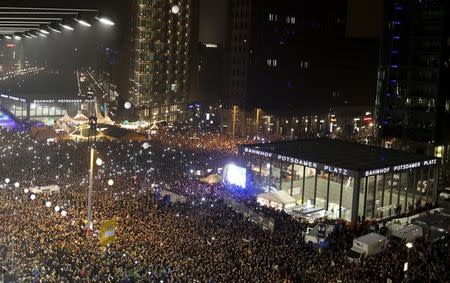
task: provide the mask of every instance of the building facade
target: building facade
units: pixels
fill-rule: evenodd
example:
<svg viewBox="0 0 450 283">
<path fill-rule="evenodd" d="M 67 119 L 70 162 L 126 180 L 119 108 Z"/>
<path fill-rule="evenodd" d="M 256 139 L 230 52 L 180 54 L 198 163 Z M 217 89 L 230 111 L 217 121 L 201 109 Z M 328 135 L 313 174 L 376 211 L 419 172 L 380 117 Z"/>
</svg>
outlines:
<svg viewBox="0 0 450 283">
<path fill-rule="evenodd" d="M 189 91 L 189 66 L 191 33 L 192 11 L 191 0 L 134 0 L 132 10 L 132 35 L 130 84 L 130 90 L 133 103 L 138 110 L 141 117 L 156 120 L 175 120 L 182 116 Z"/>
<path fill-rule="evenodd" d="M 305 216 L 315 215 L 319 217 L 339 218 L 351 221 L 370 219 L 380 220 L 405 213 L 415 212 L 436 205 L 437 199 L 437 182 L 440 160 L 433 157 L 336 140 L 326 139 L 310 139 L 284 142 L 248 145 L 239 146 L 239 154 L 244 157 L 244 161 L 253 178 L 252 185 L 263 191 L 273 191 L 284 190 L 296 200 L 296 206 L 293 212 Z"/>
<path fill-rule="evenodd" d="M 383 146 L 430 154 L 434 154 L 443 159 L 443 170 L 441 175 L 444 182 L 449 182 L 449 153 L 450 149 L 449 124 L 450 117 L 449 70 L 449 48 L 450 44 L 449 11 L 449 1 L 442 0 L 430 1 L 397 1 L 384 1 L 383 37 L 381 43 L 376 104 L 377 135 L 379 143 Z"/>
<path fill-rule="evenodd" d="M 311 112 L 326 113 L 333 106 L 356 106 L 367 105 L 375 98 L 377 54 L 377 43 L 375 39 L 360 39 L 348 38 L 346 34 L 347 12 L 347 0 L 333 1 L 304 1 L 232 0 L 230 12 L 231 18 L 229 26 L 228 72 L 227 93 L 228 100 L 225 104 L 236 105 L 250 112 L 257 108 L 271 114 L 280 115 L 306 114 Z M 246 135 L 245 130 L 240 129 L 241 135 Z M 241 127 L 246 128 L 244 120 Z"/>
</svg>

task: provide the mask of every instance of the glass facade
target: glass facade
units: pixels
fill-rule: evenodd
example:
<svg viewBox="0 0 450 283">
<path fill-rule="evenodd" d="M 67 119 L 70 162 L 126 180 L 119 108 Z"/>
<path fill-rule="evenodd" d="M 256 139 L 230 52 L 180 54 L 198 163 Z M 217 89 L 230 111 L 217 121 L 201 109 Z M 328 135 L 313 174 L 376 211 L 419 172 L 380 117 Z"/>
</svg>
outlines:
<svg viewBox="0 0 450 283">
<path fill-rule="evenodd" d="M 254 185 L 262 191 L 268 192 L 278 190 L 282 190 L 286 192 L 296 200 L 296 206 L 311 209 L 315 211 L 322 211 L 324 216 L 335 219 L 339 218 L 351 221 L 374 219 L 379 220 L 404 213 L 417 211 L 428 205 L 434 205 L 436 201 L 436 186 L 435 181 L 437 177 L 438 165 L 425 166 L 394 172 L 390 170 L 384 174 L 378 174 L 360 178 L 337 173 L 333 173 L 315 168 L 268 158 L 251 156 L 248 163 L 254 175 Z"/>
</svg>

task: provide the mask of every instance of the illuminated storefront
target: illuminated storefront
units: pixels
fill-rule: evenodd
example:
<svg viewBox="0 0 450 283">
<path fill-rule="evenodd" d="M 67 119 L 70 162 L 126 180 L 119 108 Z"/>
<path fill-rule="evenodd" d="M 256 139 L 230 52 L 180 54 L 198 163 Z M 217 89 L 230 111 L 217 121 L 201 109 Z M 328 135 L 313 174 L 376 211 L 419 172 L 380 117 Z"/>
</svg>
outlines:
<svg viewBox="0 0 450 283">
<path fill-rule="evenodd" d="M 58 118 L 63 116 L 66 114 L 70 116 L 75 116 L 77 113 L 82 112 L 89 114 L 95 112 L 95 105 L 93 97 L 79 97 L 55 99 L 28 99 L 16 97 L 9 95 L 0 94 L 0 104 L 11 112 L 12 114 L 21 119 L 41 120 L 45 118 Z"/>
<path fill-rule="evenodd" d="M 439 159 L 427 156 L 329 139 L 311 139 L 263 144 L 243 145 L 239 146 L 239 154 L 243 156 L 252 172 L 254 185 L 265 191 L 284 190 L 297 200 L 297 207 L 302 207 L 311 211 L 321 211 L 326 216 L 332 218 L 340 218 L 354 221 L 358 219 L 382 219 L 406 212 L 416 211 L 427 205 L 435 205 L 437 200 L 437 186 Z"/>
</svg>

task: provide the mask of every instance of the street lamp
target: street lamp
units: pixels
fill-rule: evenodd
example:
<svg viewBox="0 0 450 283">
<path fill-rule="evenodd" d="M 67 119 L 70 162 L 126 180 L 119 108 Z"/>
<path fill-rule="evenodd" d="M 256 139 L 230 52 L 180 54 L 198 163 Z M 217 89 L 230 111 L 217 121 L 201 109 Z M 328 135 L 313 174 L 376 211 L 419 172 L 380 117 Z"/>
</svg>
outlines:
<svg viewBox="0 0 450 283">
<path fill-rule="evenodd" d="M 96 138 L 96 133 L 97 117 L 93 115 L 92 114 L 89 118 L 89 132 L 88 137 L 91 142 L 90 155 L 90 162 L 89 183 L 88 196 L 87 219 L 87 223 L 86 232 L 89 233 L 93 229 L 92 218 L 92 195 L 93 191 L 94 173 L 94 157 L 95 159 L 94 145 Z"/>
<path fill-rule="evenodd" d="M 413 243 L 409 242 L 408 241 L 405 245 L 407 248 L 407 261 L 404 265 L 405 279 L 407 276 L 407 271 L 409 267 L 409 263 L 410 259 L 409 261 L 410 250 L 413 246 Z"/>
</svg>

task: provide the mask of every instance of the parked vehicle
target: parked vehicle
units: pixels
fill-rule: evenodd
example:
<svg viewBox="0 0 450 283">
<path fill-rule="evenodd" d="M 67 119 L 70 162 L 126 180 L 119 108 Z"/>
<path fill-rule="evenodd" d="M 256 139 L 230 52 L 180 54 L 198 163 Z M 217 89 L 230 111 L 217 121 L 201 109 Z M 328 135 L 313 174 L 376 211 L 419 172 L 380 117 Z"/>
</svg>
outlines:
<svg viewBox="0 0 450 283">
<path fill-rule="evenodd" d="M 450 200 L 450 187 L 447 187 L 446 189 L 445 187 L 439 195 L 440 198 L 444 200 Z"/>
<path fill-rule="evenodd" d="M 362 258 L 370 256 L 375 255 L 383 251 L 386 247 L 388 243 L 388 239 L 384 236 L 373 232 L 368 234 L 364 235 L 353 240 L 353 245 L 347 255 L 348 259 L 353 262 L 359 262 Z"/>
<path fill-rule="evenodd" d="M 391 242 L 396 243 L 394 244 L 399 244 L 403 242 L 413 242 L 418 238 L 423 237 L 423 228 L 420 226 L 414 224 L 410 224 L 408 225 L 403 227 L 392 232 L 390 238 Z"/>
</svg>

